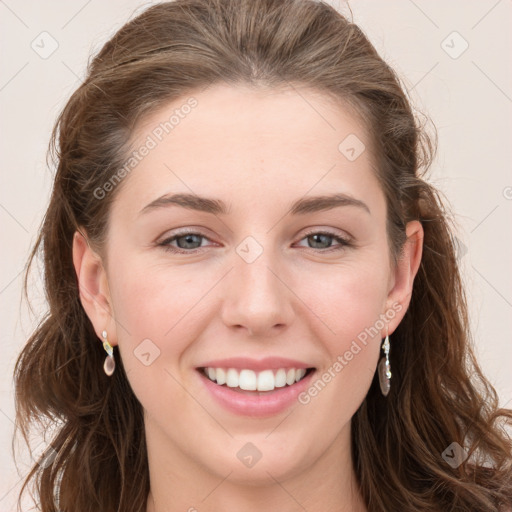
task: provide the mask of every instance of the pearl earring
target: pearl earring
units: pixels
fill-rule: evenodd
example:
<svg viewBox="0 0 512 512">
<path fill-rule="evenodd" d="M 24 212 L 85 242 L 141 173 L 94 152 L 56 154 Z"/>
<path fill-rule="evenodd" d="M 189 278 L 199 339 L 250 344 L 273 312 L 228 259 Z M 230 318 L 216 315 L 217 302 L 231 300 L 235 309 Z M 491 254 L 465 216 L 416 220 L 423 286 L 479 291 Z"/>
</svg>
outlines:
<svg viewBox="0 0 512 512">
<path fill-rule="evenodd" d="M 108 354 L 105 360 L 103 367 L 106 375 L 110 376 L 114 373 L 115 369 L 115 361 L 113 353 L 113 348 L 110 344 L 107 339 L 107 333 L 104 329 L 102 333 L 103 341 L 103 347 Z"/>
</svg>

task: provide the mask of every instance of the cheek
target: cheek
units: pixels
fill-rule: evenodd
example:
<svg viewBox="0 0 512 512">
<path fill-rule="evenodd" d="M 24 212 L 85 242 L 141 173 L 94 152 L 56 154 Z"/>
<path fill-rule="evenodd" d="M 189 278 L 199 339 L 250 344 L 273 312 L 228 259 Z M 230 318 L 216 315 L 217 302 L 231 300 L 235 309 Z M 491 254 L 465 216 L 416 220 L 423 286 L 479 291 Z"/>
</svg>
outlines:
<svg viewBox="0 0 512 512">
<path fill-rule="evenodd" d="M 135 395 L 144 408 L 147 414 L 151 414 L 165 422 L 170 420 L 173 407 L 179 407 L 183 414 L 197 414 L 181 382 L 180 363 L 192 341 L 200 336 L 201 326 L 195 322 L 193 305 L 197 303 L 201 295 L 201 289 L 181 272 L 175 269 L 158 270 L 146 264 L 142 265 L 137 270 L 137 265 L 127 263 L 116 268 L 116 274 L 112 279 L 111 292 L 115 308 L 118 339 L 118 348 L 128 380 Z"/>
<path fill-rule="evenodd" d="M 319 378 L 323 381 L 317 386 L 317 390 L 323 389 L 324 383 L 331 389 L 322 398 L 327 408 L 333 399 L 340 403 L 340 392 L 344 395 L 341 401 L 347 401 L 340 411 L 352 411 L 352 406 L 362 401 L 372 380 L 379 356 L 382 337 L 388 319 L 385 309 L 389 274 L 385 262 L 369 259 L 365 262 L 360 262 L 335 271 L 329 270 L 319 282 L 319 275 L 301 280 L 303 287 L 299 293 L 307 299 L 308 307 L 323 321 L 315 332 L 321 335 L 320 339 L 321 347 L 326 354 L 326 366 L 320 369 Z M 318 284 L 312 288 L 311 282 Z M 312 390 L 313 395 L 319 391 Z"/>
<path fill-rule="evenodd" d="M 191 306 L 198 301 L 198 287 L 176 269 L 157 270 L 146 264 L 137 266 L 137 262 L 126 261 L 116 268 L 111 280 L 111 290 L 117 328 L 117 340 L 125 368 L 130 375 L 130 381 L 139 377 L 147 382 L 155 380 L 164 368 L 173 372 L 192 335 L 193 323 Z M 188 329 L 188 335 L 183 331 Z"/>
<path fill-rule="evenodd" d="M 299 396 L 299 402 L 310 412 L 308 421 L 313 422 L 312 428 L 321 430 L 327 435 L 334 434 L 343 425 L 348 423 L 363 401 L 372 382 L 380 355 L 381 335 L 385 328 L 387 318 L 384 309 L 387 293 L 388 275 L 384 266 L 375 264 L 351 267 L 350 271 L 341 272 L 323 288 L 310 295 L 313 307 L 328 327 L 322 329 L 323 334 L 320 339 L 321 347 L 326 354 L 325 365 L 319 368 L 308 389 Z M 325 416 L 330 417 L 329 427 L 325 425 Z"/>
<path fill-rule="evenodd" d="M 309 273 L 303 272 L 297 282 L 297 294 L 305 298 L 310 310 L 324 322 L 325 327 L 321 332 L 326 333 L 325 338 L 331 339 L 342 346 L 366 329 L 374 326 L 383 314 L 388 292 L 387 288 L 389 275 L 386 265 L 369 259 L 365 262 L 361 261 L 356 264 L 348 264 L 338 268 L 324 269 Z M 382 330 L 382 319 L 377 324 L 377 329 Z"/>
<path fill-rule="evenodd" d="M 174 332 L 182 328 L 183 323 L 190 323 L 187 315 L 193 306 L 204 294 L 197 272 L 191 271 L 184 272 L 180 267 L 166 266 L 156 266 L 143 260 L 139 261 L 134 260 L 131 265 L 128 261 L 116 268 L 111 280 L 112 284 L 111 290 L 115 308 L 116 320 L 127 329 L 121 329 L 119 333 L 122 340 L 128 332 L 135 342 L 137 337 L 152 338 L 160 343 L 166 339 L 174 336 Z"/>
</svg>

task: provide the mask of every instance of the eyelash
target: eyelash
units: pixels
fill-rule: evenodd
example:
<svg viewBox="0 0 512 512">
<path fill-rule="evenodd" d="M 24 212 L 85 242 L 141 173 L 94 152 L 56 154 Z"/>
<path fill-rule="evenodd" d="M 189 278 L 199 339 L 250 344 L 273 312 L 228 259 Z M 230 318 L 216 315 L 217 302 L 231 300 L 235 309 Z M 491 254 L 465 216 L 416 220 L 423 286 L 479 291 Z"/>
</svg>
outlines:
<svg viewBox="0 0 512 512">
<path fill-rule="evenodd" d="M 168 238 L 157 244 L 157 245 L 161 247 L 166 251 L 179 254 L 194 254 L 201 251 L 203 247 L 189 250 L 175 248 L 169 244 L 179 238 L 189 235 L 195 235 L 208 240 L 210 239 L 198 232 L 190 231 L 183 231 Z M 353 246 L 352 242 L 334 233 L 327 231 L 313 231 L 315 230 L 305 233 L 301 241 L 313 235 L 324 235 L 332 238 L 340 244 L 340 245 L 325 249 L 305 248 L 324 253 L 329 253 L 341 250 Z"/>
</svg>

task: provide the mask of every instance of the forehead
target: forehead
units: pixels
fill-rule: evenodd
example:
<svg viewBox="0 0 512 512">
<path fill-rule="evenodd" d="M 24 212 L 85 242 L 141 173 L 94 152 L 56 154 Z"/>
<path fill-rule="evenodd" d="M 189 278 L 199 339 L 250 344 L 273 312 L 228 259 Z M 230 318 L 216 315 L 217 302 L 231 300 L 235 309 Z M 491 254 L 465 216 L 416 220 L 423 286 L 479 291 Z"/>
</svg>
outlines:
<svg viewBox="0 0 512 512">
<path fill-rule="evenodd" d="M 192 144 L 196 137 L 204 144 L 208 141 L 220 147 L 219 140 L 223 142 L 223 131 L 236 130 L 231 136 L 235 136 L 237 144 L 249 147 L 263 137 L 275 138 L 277 143 L 285 146 L 287 142 L 307 142 L 319 137 L 325 140 L 326 144 L 338 142 L 343 135 L 356 132 L 361 139 L 366 138 L 365 131 L 361 116 L 349 103 L 318 91 L 300 86 L 293 86 L 276 88 L 260 87 L 253 87 L 246 85 L 231 86 L 218 84 L 201 91 L 184 95 L 162 106 L 148 115 L 139 123 L 132 136 L 132 142 L 140 142 L 150 133 L 161 143 L 165 139 L 187 138 Z"/>
<path fill-rule="evenodd" d="M 217 85 L 204 90 L 185 95 L 157 109 L 140 122 L 133 134 L 131 146 L 137 151 L 146 146 L 145 156 L 138 161 L 123 185 L 123 194 L 130 204 L 142 206 L 161 193 L 171 191 L 194 193 L 230 199 L 230 191 L 246 191 L 245 201 L 250 197 L 261 204 L 260 194 L 271 189 L 279 190 L 282 195 L 304 195 L 313 188 L 315 193 L 333 192 L 332 188 L 340 185 L 355 192 L 376 186 L 369 149 L 370 141 L 363 124 L 350 107 L 324 94 L 305 88 L 292 87 L 277 89 Z"/>
</svg>

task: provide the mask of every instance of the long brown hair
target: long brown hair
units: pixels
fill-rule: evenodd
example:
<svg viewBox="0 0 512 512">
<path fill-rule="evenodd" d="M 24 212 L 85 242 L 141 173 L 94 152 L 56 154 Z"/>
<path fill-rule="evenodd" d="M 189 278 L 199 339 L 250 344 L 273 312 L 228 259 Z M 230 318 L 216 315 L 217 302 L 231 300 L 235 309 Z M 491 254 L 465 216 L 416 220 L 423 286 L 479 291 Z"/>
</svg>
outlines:
<svg viewBox="0 0 512 512">
<path fill-rule="evenodd" d="M 87 78 L 67 102 L 53 130 L 50 149 L 57 167 L 50 203 L 26 267 L 25 282 L 35 257 L 42 253 L 45 285 L 49 309 L 21 352 L 15 367 L 16 422 L 25 439 L 35 421 L 53 428 L 51 464 L 34 464 L 20 492 L 20 500 L 29 483 L 33 482 L 42 511 L 144 512 L 149 489 L 149 476 L 142 407 L 131 390 L 121 359 L 112 378 L 105 377 L 102 367 L 105 355 L 80 301 L 77 280 L 72 261 L 72 236 L 79 227 L 87 233 L 89 242 L 101 252 L 105 235 L 109 208 L 122 183 L 98 199 L 98 191 L 123 165 L 130 150 L 129 139 L 138 121 L 159 107 L 215 83 L 263 85 L 273 87 L 298 83 L 334 97 L 356 109 L 371 136 L 377 174 L 387 199 L 388 235 L 393 256 L 398 257 L 405 240 L 405 224 L 412 219 L 421 221 L 424 231 L 424 249 L 409 308 L 393 336 L 390 358 L 393 372 L 391 392 L 384 400 L 375 377 L 367 396 L 352 419 L 352 446 L 355 471 L 369 511 L 496 511 L 501 506 L 512 504 L 512 442 L 503 424 L 512 425 L 512 411 L 498 408 L 497 394 L 481 372 L 472 351 L 465 298 L 456 258 L 450 218 L 437 191 L 423 179 L 435 152 L 435 139 L 416 118 L 398 77 L 382 59 L 360 29 L 325 2 L 309 0 L 178 0 L 153 6 L 121 28 L 89 64 Z M 469 457 L 459 465 L 451 464 L 443 453 L 457 442 Z"/>
</svg>

